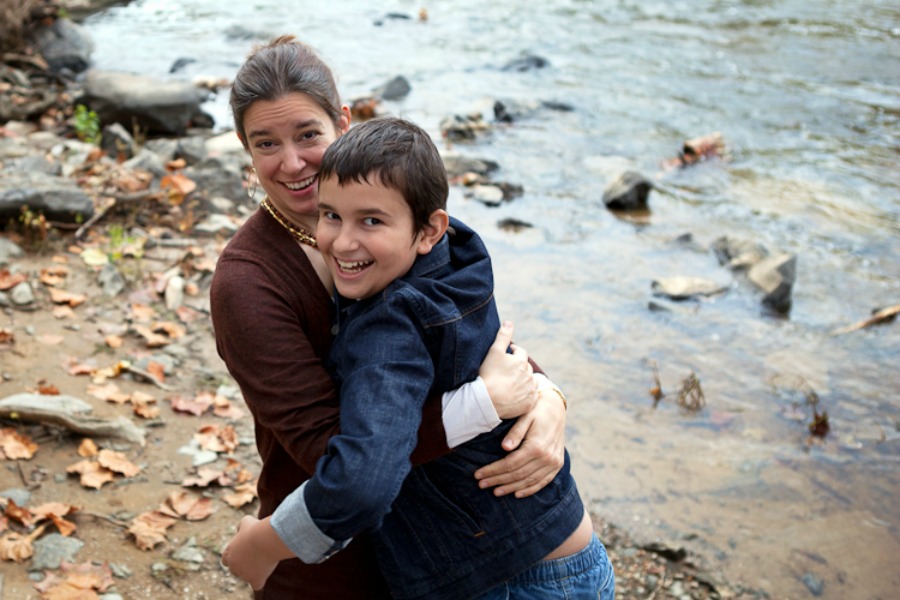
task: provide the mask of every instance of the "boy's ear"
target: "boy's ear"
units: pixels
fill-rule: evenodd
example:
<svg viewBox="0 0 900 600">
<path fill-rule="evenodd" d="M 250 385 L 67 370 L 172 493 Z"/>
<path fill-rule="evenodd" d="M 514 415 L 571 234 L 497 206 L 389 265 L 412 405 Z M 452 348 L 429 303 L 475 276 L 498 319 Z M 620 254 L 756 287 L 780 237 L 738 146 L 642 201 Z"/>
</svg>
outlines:
<svg viewBox="0 0 900 600">
<path fill-rule="evenodd" d="M 416 249 L 418 254 L 428 254 L 432 249 L 443 237 L 446 232 L 449 225 L 449 215 L 444 209 L 436 209 L 429 217 L 428 223 L 418 235 L 417 247 Z"/>
</svg>

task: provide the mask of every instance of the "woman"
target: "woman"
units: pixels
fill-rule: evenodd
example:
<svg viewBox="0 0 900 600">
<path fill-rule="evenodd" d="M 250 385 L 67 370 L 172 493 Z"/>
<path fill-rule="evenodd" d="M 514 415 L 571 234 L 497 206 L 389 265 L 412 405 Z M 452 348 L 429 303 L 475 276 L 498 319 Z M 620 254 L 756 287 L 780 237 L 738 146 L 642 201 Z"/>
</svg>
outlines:
<svg viewBox="0 0 900 600">
<path fill-rule="evenodd" d="M 211 291 L 211 306 L 218 351 L 241 389 L 254 418 L 257 444 L 263 464 L 259 480 L 260 518 L 271 514 L 284 497 L 310 476 L 339 424 L 339 404 L 323 362 L 331 349 L 331 281 L 315 242 L 318 203 L 317 170 L 326 147 L 350 128 L 350 108 L 341 104 L 331 72 L 309 47 L 284 36 L 253 52 L 235 78 L 230 101 L 237 133 L 250 154 L 266 198 L 229 243 L 219 259 Z M 503 444 L 510 451 L 529 433 L 518 451 L 478 472 L 482 487 L 500 486 L 494 493 L 531 494 L 551 480 L 562 464 L 564 405 L 556 394 L 549 394 L 519 421 Z M 258 598 L 389 598 L 369 541 L 363 535 L 334 557 L 320 565 L 307 565 L 297 560 L 281 562 Z M 483 382 L 472 384 L 451 397 L 427 403 L 414 460 L 423 462 L 449 451 L 441 417 L 443 404 L 470 406 L 485 385 L 501 417 L 520 415 L 522 399 L 530 397 L 531 387 L 530 370 L 523 351 L 505 355 L 512 328 L 503 328 L 481 371 Z M 456 444 L 493 427 L 495 422 L 452 428 Z M 536 376 L 544 390 L 549 388 L 545 377 Z"/>
</svg>

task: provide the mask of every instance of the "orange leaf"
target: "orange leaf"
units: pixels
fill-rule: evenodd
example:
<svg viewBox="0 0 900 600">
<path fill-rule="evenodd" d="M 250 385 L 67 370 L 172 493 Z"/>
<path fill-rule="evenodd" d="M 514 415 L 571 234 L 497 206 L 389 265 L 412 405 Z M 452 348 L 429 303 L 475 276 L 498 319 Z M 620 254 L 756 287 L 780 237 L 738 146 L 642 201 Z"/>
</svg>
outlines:
<svg viewBox="0 0 900 600">
<path fill-rule="evenodd" d="M 123 344 L 123 340 L 120 336 L 116 335 L 109 335 L 105 337 L 105 343 L 111 348 L 115 349 L 120 348 Z"/>
<path fill-rule="evenodd" d="M 183 518 L 190 521 L 203 520 L 215 512 L 211 499 L 191 494 L 185 491 L 180 490 L 171 492 L 158 510 L 164 514 Z"/>
<path fill-rule="evenodd" d="M 19 506 L 10 498 L 4 511 L 4 516 L 27 527 L 31 527 L 36 521 L 34 514 L 27 508 Z"/>
<path fill-rule="evenodd" d="M 67 304 L 71 307 L 78 306 L 86 300 L 86 296 L 83 294 L 77 294 L 54 288 L 49 289 L 51 301 L 57 304 Z"/>
<path fill-rule="evenodd" d="M 54 307 L 52 311 L 52 315 L 57 319 L 72 318 L 75 314 L 71 307 L 66 305 L 63 305 Z"/>
<path fill-rule="evenodd" d="M 96 462 L 87 460 L 83 460 L 66 468 L 67 473 L 76 473 L 80 474 L 80 483 L 85 487 L 99 489 L 104 485 L 114 480 L 114 474 L 111 470 L 107 469 Z"/>
<path fill-rule="evenodd" d="M 84 438 L 80 444 L 77 451 L 79 456 L 84 457 L 90 457 L 98 455 L 98 448 L 93 440 L 89 438 Z"/>
<path fill-rule="evenodd" d="M 31 459 L 39 447 L 30 438 L 17 432 L 14 428 L 5 428 L 0 430 L 0 454 L 11 460 L 23 459 Z"/>
<path fill-rule="evenodd" d="M 128 460 L 123 453 L 107 449 L 101 449 L 97 458 L 99 464 L 114 472 L 120 473 L 128 477 L 132 477 L 138 474 L 142 470 L 138 466 Z"/>
<path fill-rule="evenodd" d="M 33 532 L 26 536 L 12 531 L 7 531 L 0 539 L 0 560 L 21 562 L 29 558 L 33 555 L 33 549 L 32 542 L 43 533 L 45 526 L 42 525 Z"/>
<path fill-rule="evenodd" d="M 177 522 L 177 519 L 168 516 L 163 514 L 158 511 L 150 511 L 138 515 L 133 521 L 127 532 L 134 536 L 138 548 L 145 550 L 152 550 L 157 544 L 166 542 L 166 530 Z"/>
<path fill-rule="evenodd" d="M 248 482 L 236 486 L 233 493 L 225 495 L 222 499 L 225 502 L 230 506 L 234 508 L 238 508 L 252 502 L 257 496 L 257 491 L 256 482 Z"/>
<path fill-rule="evenodd" d="M 132 317 L 135 321 L 142 322 L 149 322 L 158 316 L 156 312 L 152 307 L 137 303 L 132 303 L 131 308 Z"/>
<path fill-rule="evenodd" d="M 11 274 L 9 270 L 3 268 L 0 272 L 0 290 L 4 291 L 10 289 L 23 282 L 27 279 L 26 275 L 22 273 Z"/>
</svg>

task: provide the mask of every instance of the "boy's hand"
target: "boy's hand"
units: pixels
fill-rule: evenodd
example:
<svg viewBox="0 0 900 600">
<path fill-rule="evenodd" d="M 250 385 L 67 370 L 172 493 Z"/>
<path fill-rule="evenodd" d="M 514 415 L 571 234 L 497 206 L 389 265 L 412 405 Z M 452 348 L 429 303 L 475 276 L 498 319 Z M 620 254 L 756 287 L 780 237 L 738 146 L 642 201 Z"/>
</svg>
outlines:
<svg viewBox="0 0 900 600">
<path fill-rule="evenodd" d="M 513 332 L 513 324 L 507 320 L 502 325 L 479 370 L 479 374 L 484 382 L 498 416 L 503 419 L 518 417 L 527 413 L 534 408 L 537 398 L 537 387 L 532 376 L 533 370 L 525 350 L 513 345 L 513 353 L 508 353 Z"/>
<path fill-rule="evenodd" d="M 511 452 L 507 457 L 476 470 L 475 476 L 482 489 L 498 486 L 494 491 L 494 496 L 502 496 L 513 492 L 518 499 L 532 495 L 548 484 L 564 465 L 566 407 L 551 385 L 541 385 L 540 399 L 534 409 L 518 419 L 503 441 L 503 448 Z M 541 375 L 535 375 L 535 379 L 547 379 Z"/>
<path fill-rule="evenodd" d="M 261 590 L 281 559 L 278 555 L 285 547 L 269 524 L 268 518 L 261 521 L 251 516 L 244 516 L 240 522 L 237 533 L 225 548 L 222 554 L 222 563 L 236 576 L 251 585 L 254 591 Z"/>
</svg>

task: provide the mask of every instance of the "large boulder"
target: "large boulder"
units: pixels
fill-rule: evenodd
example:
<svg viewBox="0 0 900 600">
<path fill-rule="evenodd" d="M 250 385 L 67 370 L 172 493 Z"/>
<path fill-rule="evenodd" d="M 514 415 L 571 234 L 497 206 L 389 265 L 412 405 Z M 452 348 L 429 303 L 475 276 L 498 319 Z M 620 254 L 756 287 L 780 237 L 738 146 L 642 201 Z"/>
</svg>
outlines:
<svg viewBox="0 0 900 600">
<path fill-rule="evenodd" d="M 34 42 L 38 51 L 45 60 L 52 71 L 57 72 L 68 70 L 74 73 L 81 73 L 89 68 L 94 45 L 93 40 L 85 28 L 67 18 L 60 18 L 37 28 L 33 34 Z"/>
<path fill-rule="evenodd" d="M 73 179 L 34 172 L 30 173 L 15 172 L 0 179 L 0 228 L 5 227 L 11 220 L 16 221 L 22 213 L 22 208 L 27 207 L 32 213 L 44 215 L 48 220 L 71 223 L 82 222 L 93 216 L 94 208 L 92 199 L 80 189 Z"/>
<path fill-rule="evenodd" d="M 97 114 L 102 124 L 119 123 L 129 130 L 136 125 L 149 135 L 184 135 L 195 116 L 201 113 L 200 106 L 208 97 L 209 91 L 197 87 L 190 82 L 161 80 L 151 77 L 118 72 L 90 70 L 85 78 L 84 93 L 81 101 Z"/>
</svg>

